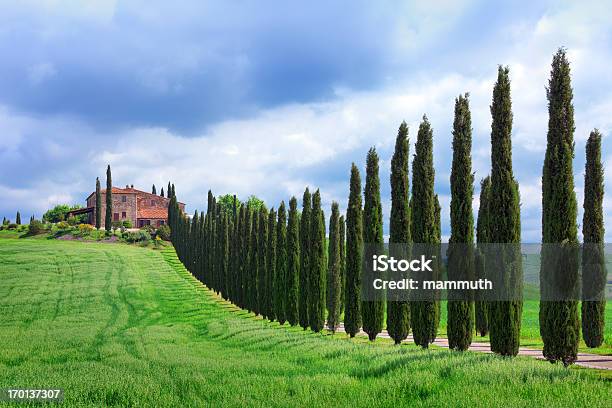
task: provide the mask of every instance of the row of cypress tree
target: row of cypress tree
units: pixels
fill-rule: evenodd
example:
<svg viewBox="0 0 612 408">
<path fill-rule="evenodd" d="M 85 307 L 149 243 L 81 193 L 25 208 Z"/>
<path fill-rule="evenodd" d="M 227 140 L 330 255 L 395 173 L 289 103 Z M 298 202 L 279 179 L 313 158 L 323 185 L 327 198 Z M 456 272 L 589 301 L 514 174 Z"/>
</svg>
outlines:
<svg viewBox="0 0 612 408">
<path fill-rule="evenodd" d="M 345 223 L 336 202 L 332 204 L 328 246 L 320 193 L 304 190 L 301 213 L 295 196 L 290 199 L 288 215 L 283 201 L 276 210 L 239 204 L 235 197 L 232 212 L 222 211 L 209 190 L 207 212 L 188 218 L 178 209 L 174 187 L 167 187 L 171 201 L 169 216 L 173 242 L 181 260 L 195 276 L 226 299 L 267 319 L 321 331 L 325 324 L 334 332 L 340 325 L 340 315 L 344 312 L 344 330 L 353 338 L 362 328 L 373 341 L 385 326 L 390 336 L 399 344 L 412 330 L 415 343 L 425 348 L 435 340 L 440 318 L 439 292 L 431 291 L 417 301 L 405 302 L 390 296 L 386 302 L 361 300 L 361 278 L 365 249 L 382 251 L 384 243 L 378 154 L 373 147 L 367 153 L 365 188 L 362 196 L 360 171 L 354 163 L 351 168 L 349 196 Z M 520 243 L 520 201 L 518 184 L 513 174 L 511 137 L 513 120 L 508 67 L 499 66 L 491 104 L 491 174 L 481 181 L 480 202 L 476 226 L 472 215 L 473 175 L 471 163 L 472 129 L 468 94 L 457 96 L 453 126 L 453 155 L 451 177 L 451 234 L 449 242 L 473 247 L 475 229 L 477 245 L 474 252 L 448 250 L 448 277 L 451 281 L 485 277 L 488 259 L 483 248 L 489 243 L 510 244 L 508 248 L 517 248 Z M 562 48 L 554 57 L 548 90 L 549 116 L 548 144 L 543 173 L 543 243 L 577 243 L 576 204 L 572 175 L 573 143 L 573 112 L 569 65 Z M 412 194 L 411 198 L 408 168 L 409 146 L 407 124 L 400 124 L 391 163 L 391 194 L 390 243 L 440 244 L 441 240 L 440 203 L 434 189 L 433 129 L 424 115 L 418 130 L 412 166 Z M 605 268 L 603 254 L 603 167 L 601 163 L 601 135 L 596 130 L 591 133 L 587 146 L 583 232 L 585 243 L 594 244 L 594 249 L 582 260 L 588 300 L 582 303 L 582 330 L 587 346 L 598 347 L 603 341 Z M 450 349 L 465 350 L 470 346 L 474 329 L 482 336 L 490 334 L 492 352 L 513 357 L 518 353 L 522 307 L 521 298 L 493 302 L 462 295 L 461 300 L 448 300 L 448 332 Z M 549 360 L 569 364 L 575 361 L 580 331 L 576 299 L 541 302 L 540 323 L 545 355 Z M 523 282 L 520 252 L 511 249 L 497 267 L 510 282 Z M 558 275 L 543 251 L 541 279 L 550 279 Z M 565 274 L 578 274 L 576 257 Z M 437 276 L 443 274 L 439 260 L 434 269 Z"/>
</svg>

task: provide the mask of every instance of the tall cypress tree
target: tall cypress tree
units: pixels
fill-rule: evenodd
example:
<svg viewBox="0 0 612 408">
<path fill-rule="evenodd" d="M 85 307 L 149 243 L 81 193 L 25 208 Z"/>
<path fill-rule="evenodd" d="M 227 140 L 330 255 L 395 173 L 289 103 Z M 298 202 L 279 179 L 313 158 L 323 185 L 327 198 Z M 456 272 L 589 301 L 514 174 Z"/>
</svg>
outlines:
<svg viewBox="0 0 612 408">
<path fill-rule="evenodd" d="M 299 320 L 298 305 L 300 278 L 300 244 L 299 221 L 299 216 L 297 208 L 297 201 L 295 197 L 291 197 L 289 204 L 287 240 L 287 266 L 286 299 L 285 307 L 286 311 L 286 318 L 290 325 L 294 326 L 298 324 Z"/>
<path fill-rule="evenodd" d="M 21 216 L 19 211 L 17 211 L 16 215 L 16 219 L 15 223 L 18 225 L 21 225 Z"/>
<path fill-rule="evenodd" d="M 582 315 L 582 329 L 584 341 L 588 347 L 598 347 L 603 343 L 604 337 L 605 311 L 605 291 L 607 274 L 605 264 L 604 245 L 604 219 L 603 215 L 604 175 L 601 159 L 601 133 L 596 129 L 591 132 L 586 145 L 586 155 L 584 209 L 583 222 L 582 226 L 584 241 L 582 263 L 582 282 L 583 298 L 581 311 Z"/>
<path fill-rule="evenodd" d="M 321 207 L 321 198 L 318 188 L 313 197 L 313 205 L 311 215 L 311 234 L 310 239 L 311 245 L 309 249 L 310 255 L 310 265 L 311 271 L 309 281 L 309 324 L 312 330 L 319 333 L 324 327 L 325 322 L 326 276 L 326 257 L 325 253 L 326 247 L 325 226 L 324 213 Z"/>
<path fill-rule="evenodd" d="M 540 310 L 540 331 L 544 344 L 543 355 L 550 361 L 562 361 L 566 366 L 576 361 L 580 332 L 580 327 L 575 290 L 578 279 L 578 261 L 575 249 L 577 242 L 577 227 L 576 223 L 577 207 L 574 185 L 572 165 L 574 154 L 574 111 L 572 101 L 573 96 L 570 75 L 570 67 L 564 49 L 560 49 L 553 58 L 551 74 L 547 90 L 549 118 L 546 150 L 542 181 L 542 240 L 544 244 L 541 259 L 540 286 L 541 293 Z M 551 293 L 550 288 L 555 288 L 556 293 Z"/>
<path fill-rule="evenodd" d="M 251 228 L 252 227 L 251 212 L 247 205 L 244 205 L 244 210 L 242 227 L 241 246 L 241 252 L 242 250 L 241 258 L 242 262 L 241 263 L 241 307 L 247 307 L 249 298 L 249 283 L 251 271 L 250 268 L 250 246 L 251 240 L 250 238 L 252 233 Z"/>
<path fill-rule="evenodd" d="M 152 187 L 152 194 L 156 195 L 157 194 L 155 184 L 153 184 Z"/>
<path fill-rule="evenodd" d="M 425 114 L 419 127 L 412 166 L 412 197 L 410 203 L 411 225 L 411 235 L 414 243 L 422 245 L 425 250 L 433 245 L 430 244 L 439 244 L 439 223 L 436 219 L 437 197 L 434 192 L 434 184 L 435 172 L 433 164 L 433 131 Z M 424 294 L 422 299 L 411 302 L 410 308 L 414 342 L 426 349 L 436 338 L 439 318 L 439 305 L 436 294 L 434 291 Z"/>
<path fill-rule="evenodd" d="M 338 203 L 333 201 L 329 225 L 328 265 L 327 282 L 327 324 L 329 329 L 334 333 L 339 323 L 342 281 L 341 272 L 340 239 L 339 210 Z"/>
<path fill-rule="evenodd" d="M 220 279 L 222 295 L 225 300 L 229 299 L 228 293 L 229 275 L 229 240 L 230 236 L 229 231 L 230 224 L 229 219 L 229 215 L 224 212 L 221 215 L 222 220 L 221 223 L 221 241 L 220 254 L 219 254 L 221 262 L 221 279 Z"/>
<path fill-rule="evenodd" d="M 471 157 L 472 133 L 468 94 L 458 96 L 455 101 L 455 115 L 453 127 L 453 156 L 450 182 L 451 190 L 451 235 L 449 241 L 448 279 L 453 281 L 472 280 L 474 273 L 473 255 L 470 249 L 473 239 L 473 216 L 472 209 L 473 187 L 473 177 L 471 165 Z M 448 295 L 456 298 L 447 302 L 448 315 L 447 332 L 450 348 L 456 350 L 467 350 L 472 341 L 473 324 L 473 303 L 470 299 L 471 295 L 466 290 L 453 291 Z"/>
<path fill-rule="evenodd" d="M 101 222 L 102 218 L 101 211 L 102 205 L 101 190 L 99 178 L 97 176 L 96 180 L 95 205 L 95 226 L 98 230 L 101 226 Z"/>
<path fill-rule="evenodd" d="M 274 321 L 276 318 L 276 285 L 278 282 L 278 278 L 276 269 L 277 255 L 276 211 L 272 208 L 268 215 L 268 232 L 267 255 L 266 282 L 266 307 L 267 317 L 270 321 Z"/>
<path fill-rule="evenodd" d="M 257 309 L 257 304 L 258 296 L 257 292 L 258 288 L 258 282 L 257 278 L 258 274 L 258 254 L 259 222 L 259 212 L 255 210 L 249 210 L 251 218 L 251 237 L 249 245 L 249 268 L 246 282 L 247 284 L 247 309 L 258 314 Z"/>
<path fill-rule="evenodd" d="M 510 90 L 509 68 L 499 66 L 498 77 L 494 88 L 491 108 L 492 120 L 491 143 L 491 160 L 492 164 L 490 202 L 488 217 L 495 222 L 489 223 L 489 240 L 500 247 L 501 254 L 488 262 L 493 262 L 492 268 L 500 273 L 508 284 L 507 293 L 501 300 L 489 303 L 489 323 L 491 346 L 492 351 L 502 355 L 517 356 L 520 343 L 520 335 L 522 308 L 522 294 L 520 290 L 523 281 L 522 266 L 522 257 L 520 251 L 520 201 L 518 184 L 514 178 L 512 166 L 512 149 L 511 136 L 513 119 Z"/>
<path fill-rule="evenodd" d="M 106 200 L 105 223 L 105 229 L 108 235 L 110 234 L 112 226 L 112 210 L 113 212 L 112 203 L 112 180 L 110 164 L 109 166 L 108 164 L 106 174 Z"/>
<path fill-rule="evenodd" d="M 340 280 L 341 284 L 340 289 L 341 289 L 340 298 L 340 314 L 344 313 L 345 298 L 346 290 L 346 241 L 345 243 L 346 228 L 344 215 L 341 215 L 339 219 L 339 242 L 340 264 Z"/>
<path fill-rule="evenodd" d="M 344 327 L 347 334 L 352 338 L 360 331 L 362 325 L 361 302 L 361 281 L 363 264 L 363 216 L 361 190 L 361 180 L 358 168 L 353 163 L 351 168 L 350 185 L 350 193 L 348 202 L 346 226 L 346 261 L 345 306 Z"/>
<path fill-rule="evenodd" d="M 166 193 L 167 193 L 167 197 L 170 198 L 172 197 L 171 183 L 169 181 L 168 183 Z"/>
<path fill-rule="evenodd" d="M 287 301 L 288 286 L 287 282 L 288 278 L 287 251 L 287 224 L 285 204 L 283 200 L 278 207 L 278 219 L 276 225 L 276 278 L 274 281 L 274 292 L 275 306 L 274 311 L 277 319 L 282 326 L 287 319 L 286 307 Z"/>
<path fill-rule="evenodd" d="M 300 271 L 299 316 L 300 326 L 306 329 L 309 323 L 309 314 L 308 310 L 309 300 L 309 286 L 310 264 L 310 259 L 311 225 L 311 195 L 307 187 L 303 195 L 303 204 L 300 222 Z"/>
<path fill-rule="evenodd" d="M 408 244 L 411 240 L 410 227 L 409 196 L 408 165 L 409 145 L 407 124 L 403 121 L 399 128 L 396 140 L 394 152 L 391 163 L 391 197 L 392 203 L 390 221 L 390 250 L 396 259 L 408 259 Z M 387 331 L 397 345 L 408 336 L 410 327 L 410 316 L 409 303 L 400 299 L 394 294 L 390 294 L 387 303 Z"/>
<path fill-rule="evenodd" d="M 266 271 L 268 264 L 267 265 L 268 223 L 268 209 L 263 205 L 259 210 L 259 218 L 257 248 L 257 258 L 258 262 L 257 273 L 257 300 L 256 304 L 258 313 L 265 317 L 268 317 L 268 311 L 269 295 L 267 285 Z"/>
<path fill-rule="evenodd" d="M 383 236 L 382 207 L 380 197 L 379 164 L 379 159 L 377 154 L 375 148 L 371 148 L 368 153 L 367 157 L 364 207 L 363 217 L 364 221 L 364 241 L 368 248 L 368 252 L 375 254 L 381 254 L 383 251 Z M 384 322 L 384 302 L 379 300 L 362 301 L 363 330 L 367 333 L 370 340 L 373 341 L 382 330 Z M 366 259 L 371 259 L 371 257 L 366 255 Z"/>
<path fill-rule="evenodd" d="M 486 279 L 485 258 L 485 254 L 487 250 L 486 244 L 491 242 L 489 237 L 490 225 L 489 227 L 490 216 L 491 180 L 489 175 L 481 181 L 481 187 L 479 201 L 479 207 L 477 219 L 476 236 L 479 247 L 475 257 L 475 265 L 476 279 Z M 477 332 L 482 336 L 486 336 L 489 332 L 488 317 L 488 304 L 486 300 L 481 298 L 477 291 L 475 298 L 475 327 Z"/>
<path fill-rule="evenodd" d="M 164 188 L 162 187 L 161 189 L 160 196 L 163 197 L 164 197 Z"/>
</svg>

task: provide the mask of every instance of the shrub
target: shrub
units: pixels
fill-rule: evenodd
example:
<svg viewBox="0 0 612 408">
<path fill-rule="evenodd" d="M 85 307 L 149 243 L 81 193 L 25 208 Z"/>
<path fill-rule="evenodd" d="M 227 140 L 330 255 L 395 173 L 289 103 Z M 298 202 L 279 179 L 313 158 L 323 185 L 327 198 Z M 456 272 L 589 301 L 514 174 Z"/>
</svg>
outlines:
<svg viewBox="0 0 612 408">
<path fill-rule="evenodd" d="M 138 232 L 139 241 L 147 241 L 151 240 L 151 235 L 148 231 L 144 230 L 142 230 Z"/>
<path fill-rule="evenodd" d="M 12 223 L 8 225 L 8 229 L 11 230 L 15 230 L 18 226 L 17 224 L 13 223 Z"/>
<path fill-rule="evenodd" d="M 79 224 L 78 226 L 78 230 L 81 235 L 83 236 L 87 236 L 91 235 L 92 231 L 95 229 L 92 225 L 88 224 Z"/>
<path fill-rule="evenodd" d="M 133 226 L 130 220 L 124 220 L 122 224 L 124 228 L 128 228 L 128 229 L 133 227 Z"/>
<path fill-rule="evenodd" d="M 149 233 L 150 235 L 155 233 L 155 228 L 153 226 L 149 225 L 145 225 L 139 230 L 144 231 L 145 231 Z"/>
<path fill-rule="evenodd" d="M 77 225 L 79 220 L 77 220 L 77 218 L 73 216 L 71 216 L 67 218 L 67 223 L 71 226 L 75 226 Z"/>
<path fill-rule="evenodd" d="M 43 224 L 41 221 L 37 220 L 33 220 L 29 225 L 28 229 L 30 234 L 35 235 L 40 233 L 45 229 Z"/>
<path fill-rule="evenodd" d="M 122 229 L 123 227 L 123 223 L 120 221 L 116 221 L 112 222 L 112 228 L 113 232 L 116 232 L 117 229 Z"/>
<path fill-rule="evenodd" d="M 170 241 L 171 233 L 170 227 L 167 225 L 161 225 L 158 229 L 157 228 L 156 237 L 158 237 L 162 240 L 166 241 Z"/>
<path fill-rule="evenodd" d="M 65 221 L 62 221 L 58 223 L 57 222 L 56 226 L 58 230 L 67 230 L 70 228 L 70 224 L 69 223 Z"/>
</svg>

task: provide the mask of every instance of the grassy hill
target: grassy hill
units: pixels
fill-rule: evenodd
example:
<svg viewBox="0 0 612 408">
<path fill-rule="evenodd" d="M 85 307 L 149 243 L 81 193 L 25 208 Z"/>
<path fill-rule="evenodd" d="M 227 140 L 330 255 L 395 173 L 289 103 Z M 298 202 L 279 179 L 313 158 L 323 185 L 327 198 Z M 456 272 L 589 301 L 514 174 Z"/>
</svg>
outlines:
<svg viewBox="0 0 612 408">
<path fill-rule="evenodd" d="M 411 345 L 396 347 L 383 339 L 371 345 L 365 339 L 349 340 L 343 335 L 321 335 L 262 321 L 220 300 L 191 277 L 178 261 L 172 249 L 157 251 L 119 244 L 82 243 L 40 239 L 0 239 L 0 387 L 60 387 L 65 389 L 65 406 L 290 406 L 294 405 L 337 406 L 556 406 L 585 405 L 592 407 L 609 406 L 612 384 L 608 373 L 575 368 L 569 369 L 525 358 L 507 359 L 485 354 L 450 352 L 446 350 L 423 350 Z"/>
</svg>

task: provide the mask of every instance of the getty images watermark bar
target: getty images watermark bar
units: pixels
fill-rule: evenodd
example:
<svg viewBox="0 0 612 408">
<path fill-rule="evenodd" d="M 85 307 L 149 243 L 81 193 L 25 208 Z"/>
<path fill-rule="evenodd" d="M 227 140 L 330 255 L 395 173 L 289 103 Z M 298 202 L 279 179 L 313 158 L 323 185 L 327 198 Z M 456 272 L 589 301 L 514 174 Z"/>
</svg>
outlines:
<svg viewBox="0 0 612 408">
<path fill-rule="evenodd" d="M 362 271 L 362 299 L 368 301 L 391 300 L 403 301 L 452 300 L 509 301 L 522 300 L 559 301 L 564 300 L 595 300 L 612 299 L 612 275 L 608 274 L 612 266 L 612 244 L 447 244 L 368 244 L 364 245 L 364 259 Z"/>
<path fill-rule="evenodd" d="M 48 388 L 6 388 L 0 389 L 0 401 L 17 402 L 37 401 L 42 402 L 46 401 L 53 402 L 62 402 L 64 398 L 64 390 L 59 388 Z"/>
</svg>

